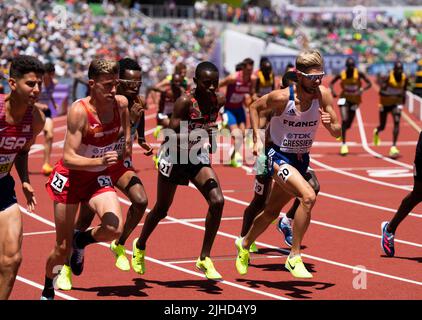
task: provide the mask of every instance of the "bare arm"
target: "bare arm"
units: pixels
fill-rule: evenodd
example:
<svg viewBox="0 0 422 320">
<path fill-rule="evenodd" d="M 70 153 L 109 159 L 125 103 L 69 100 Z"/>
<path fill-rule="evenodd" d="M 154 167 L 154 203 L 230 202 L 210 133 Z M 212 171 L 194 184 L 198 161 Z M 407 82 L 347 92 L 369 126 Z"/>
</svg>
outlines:
<svg viewBox="0 0 422 320">
<path fill-rule="evenodd" d="M 322 102 L 320 110 L 321 116 L 321 121 L 324 126 L 330 133 L 333 137 L 337 138 L 341 136 L 341 126 L 339 122 L 336 114 L 333 108 L 333 98 L 331 94 L 328 89 L 324 87 L 320 87 L 321 90 Z"/>
<path fill-rule="evenodd" d="M 333 97 L 336 97 L 337 95 L 334 90 L 334 86 L 335 84 L 341 77 L 340 75 L 336 75 L 331 81 L 329 85 L 329 87 L 332 93 Z"/>
<path fill-rule="evenodd" d="M 371 81 L 367 78 L 366 74 L 360 72 L 359 74 L 360 78 L 361 78 L 365 81 L 366 85 L 363 89 L 363 91 L 369 90 L 372 86 L 372 85 Z"/>
<path fill-rule="evenodd" d="M 127 98 L 121 95 L 116 95 L 116 100 L 118 103 L 119 107 L 119 111 L 121 120 L 121 124 L 124 131 L 125 141 L 125 146 L 123 156 L 122 154 L 124 160 L 127 157 L 132 155 L 132 145 L 131 140 L 130 123 L 130 119 L 128 106 L 128 102 Z"/>
<path fill-rule="evenodd" d="M 230 84 L 234 83 L 236 80 L 236 74 L 232 74 L 228 76 L 221 81 L 220 80 L 219 85 L 218 87 L 220 88 L 228 86 Z"/>
</svg>

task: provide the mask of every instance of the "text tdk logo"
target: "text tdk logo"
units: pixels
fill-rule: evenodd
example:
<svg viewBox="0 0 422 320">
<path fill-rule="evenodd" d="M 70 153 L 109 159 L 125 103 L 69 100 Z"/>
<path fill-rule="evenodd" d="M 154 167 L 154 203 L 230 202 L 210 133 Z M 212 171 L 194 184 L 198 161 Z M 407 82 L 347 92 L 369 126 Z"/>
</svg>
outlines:
<svg viewBox="0 0 422 320">
<path fill-rule="evenodd" d="M 2 148 L 6 150 L 10 150 L 21 149 L 26 144 L 27 140 L 27 138 L 23 137 L 15 138 L 17 137 L 2 137 L 0 140 L 0 148 Z"/>
<path fill-rule="evenodd" d="M 283 122 L 283 124 L 288 126 L 291 127 L 308 127 L 315 126 L 318 124 L 318 120 L 310 121 L 292 121 L 284 119 Z"/>
</svg>

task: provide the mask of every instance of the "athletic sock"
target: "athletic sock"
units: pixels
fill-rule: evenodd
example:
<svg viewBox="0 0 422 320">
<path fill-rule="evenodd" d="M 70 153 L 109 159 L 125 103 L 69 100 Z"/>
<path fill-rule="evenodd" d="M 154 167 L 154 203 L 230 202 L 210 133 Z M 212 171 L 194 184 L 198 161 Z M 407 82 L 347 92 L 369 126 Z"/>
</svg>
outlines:
<svg viewBox="0 0 422 320">
<path fill-rule="evenodd" d="M 287 217 L 288 216 L 283 216 L 282 221 L 282 222 L 287 225 L 291 225 L 291 220 L 293 220 Z"/>
<path fill-rule="evenodd" d="M 98 242 L 93 238 L 92 233 L 92 229 L 89 229 L 89 230 L 82 232 L 77 235 L 75 239 L 75 243 L 76 247 L 80 249 L 84 249 L 87 245 Z"/>
<path fill-rule="evenodd" d="M 45 283 L 44 288 L 42 292 L 42 296 L 49 299 L 54 299 L 55 294 L 54 292 L 53 279 L 51 279 L 46 276 L 45 279 Z"/>
</svg>

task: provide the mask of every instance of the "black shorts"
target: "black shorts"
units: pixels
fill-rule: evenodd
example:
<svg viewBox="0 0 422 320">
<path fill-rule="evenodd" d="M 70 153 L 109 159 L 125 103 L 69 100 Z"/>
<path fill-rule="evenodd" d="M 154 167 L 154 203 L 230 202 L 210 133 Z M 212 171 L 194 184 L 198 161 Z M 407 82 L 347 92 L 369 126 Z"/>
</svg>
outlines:
<svg viewBox="0 0 422 320">
<path fill-rule="evenodd" d="M 422 182 L 422 131 L 419 136 L 418 142 L 417 144 L 415 157 L 414 166 L 414 179 L 418 181 Z"/>
<path fill-rule="evenodd" d="M 159 164 L 159 174 L 170 182 L 174 184 L 181 185 L 188 185 L 191 180 L 196 177 L 200 170 L 204 167 L 211 167 L 211 164 L 202 164 L 204 163 L 194 164 L 190 163 L 186 164 L 172 164 L 171 167 L 161 162 Z"/>
<path fill-rule="evenodd" d="M 49 108 L 45 110 L 42 110 L 46 118 L 51 118 L 51 116 L 52 114 L 50 109 Z"/>
<path fill-rule="evenodd" d="M 8 208 L 17 202 L 15 190 L 14 191 L 15 184 L 14 180 L 10 174 L 0 179 L 0 211 L 2 211 Z"/>
</svg>

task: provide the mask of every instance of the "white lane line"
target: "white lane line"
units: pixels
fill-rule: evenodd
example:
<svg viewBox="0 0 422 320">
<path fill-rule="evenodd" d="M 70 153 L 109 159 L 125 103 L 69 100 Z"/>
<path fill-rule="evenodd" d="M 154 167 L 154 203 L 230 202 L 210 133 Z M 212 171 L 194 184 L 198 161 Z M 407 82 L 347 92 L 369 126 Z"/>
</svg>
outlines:
<svg viewBox="0 0 422 320">
<path fill-rule="evenodd" d="M 39 289 L 42 290 L 44 289 L 44 286 L 40 284 L 30 280 L 18 275 L 16 278 L 16 280 L 17 280 L 24 283 Z M 63 293 L 59 291 L 55 290 L 55 295 L 67 300 L 78 300 L 78 299 L 71 296 Z"/>
<path fill-rule="evenodd" d="M 341 170 L 325 164 L 319 161 L 314 159 L 311 157 L 310 161 L 321 167 L 340 174 L 355 178 L 361 180 L 389 187 L 408 191 L 412 190 L 412 188 L 407 186 L 398 185 L 381 181 L 370 178 L 365 177 L 355 174 Z"/>
<path fill-rule="evenodd" d="M 52 231 L 45 231 L 37 232 L 23 233 L 23 236 L 28 236 L 39 235 L 43 235 L 48 234 L 55 233 L 55 230 L 50 230 Z"/>
<path fill-rule="evenodd" d="M 422 282 L 417 281 L 401 277 L 399 277 L 388 274 L 367 269 L 364 270 L 355 266 L 348 265 L 331 260 L 310 255 L 301 253 L 302 256 L 311 259 L 319 261 L 349 269 L 356 270 L 383 277 L 405 282 L 422 286 Z M 188 222 L 184 222 L 170 216 L 166 216 L 167 219 L 178 222 L 183 225 L 204 231 L 206 227 L 199 226 Z M 256 241 L 256 244 L 262 246 L 273 249 L 277 249 L 289 254 L 290 250 L 281 249 L 275 246 L 261 242 Z M 218 231 L 217 234 L 228 238 L 235 239 L 239 237 L 225 232 Z M 130 202 L 123 198 L 119 197 L 119 201 L 127 205 L 130 205 Z M 189 185 L 192 188 L 196 188 L 193 186 Z"/>
<path fill-rule="evenodd" d="M 413 169 L 413 166 L 384 156 L 374 151 L 368 146 L 367 139 L 365 131 L 361 114 L 360 109 L 356 109 L 356 116 L 358 123 L 359 131 L 363 147 L 366 152 L 374 156 L 375 157 L 383 160 L 400 166 L 409 169 Z M 415 147 L 416 145 L 416 140 L 415 142 Z"/>
<path fill-rule="evenodd" d="M 276 295 L 263 291 L 251 288 L 234 283 L 229 281 L 224 280 L 218 282 L 220 283 L 240 289 L 246 291 L 261 295 L 272 298 L 280 300 L 291 300 L 282 296 Z M 202 273 L 191 271 L 191 270 L 172 265 L 172 264 L 153 258 L 149 257 L 145 257 L 146 260 L 153 262 L 157 264 L 186 273 L 204 278 L 206 277 Z M 50 221 L 45 219 L 35 213 L 31 213 L 29 215 L 32 217 L 49 225 L 54 226 L 54 223 Z M 96 244 L 100 245 L 109 249 L 109 244 L 101 242 Z M 22 207 L 20 208 L 25 214 L 29 213 L 27 210 Z M 125 204 L 131 204 L 126 199 L 118 198 L 124 201 Z M 126 250 L 126 254 L 127 253 L 131 255 L 134 253 L 130 250 Z M 177 219 L 176 219 L 172 221 L 177 221 Z"/>
</svg>

